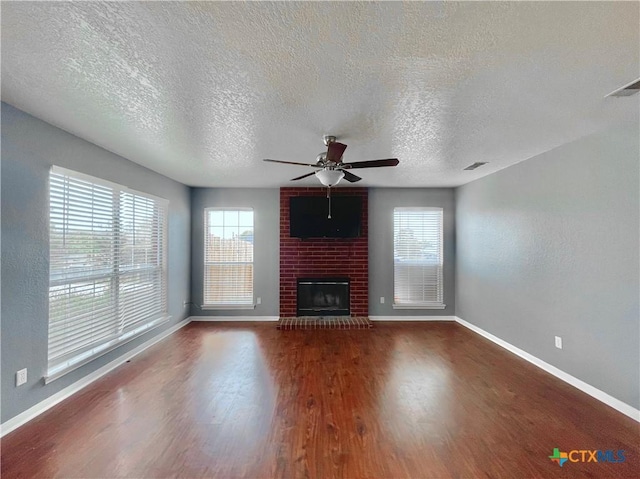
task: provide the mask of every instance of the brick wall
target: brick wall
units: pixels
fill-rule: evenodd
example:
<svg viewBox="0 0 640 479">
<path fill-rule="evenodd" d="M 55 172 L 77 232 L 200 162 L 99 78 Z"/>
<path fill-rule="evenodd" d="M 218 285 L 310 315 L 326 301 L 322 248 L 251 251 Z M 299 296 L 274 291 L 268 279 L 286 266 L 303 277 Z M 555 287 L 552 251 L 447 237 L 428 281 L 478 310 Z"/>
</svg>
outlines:
<svg viewBox="0 0 640 479">
<path fill-rule="evenodd" d="M 302 239 L 289 237 L 289 198 L 296 196 L 326 196 L 326 188 L 280 188 L 280 317 L 296 317 L 296 299 L 297 277 L 350 277 L 350 303 L 352 316 L 368 316 L 368 189 L 345 187 L 332 190 L 332 195 L 358 196 L 362 198 L 362 215 L 361 236 L 357 238 L 340 239 L 332 238 Z"/>
</svg>

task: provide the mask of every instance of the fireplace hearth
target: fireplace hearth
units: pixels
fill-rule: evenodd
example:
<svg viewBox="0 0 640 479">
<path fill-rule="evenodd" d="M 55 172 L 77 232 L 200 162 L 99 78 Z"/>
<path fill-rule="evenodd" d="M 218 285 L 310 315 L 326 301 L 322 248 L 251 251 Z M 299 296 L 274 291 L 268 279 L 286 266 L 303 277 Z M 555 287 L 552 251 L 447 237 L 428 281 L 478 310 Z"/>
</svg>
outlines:
<svg viewBox="0 0 640 479">
<path fill-rule="evenodd" d="M 349 278 L 340 277 L 342 278 L 298 278 L 297 283 L 297 317 L 310 316 L 350 316 L 350 283 Z"/>
</svg>

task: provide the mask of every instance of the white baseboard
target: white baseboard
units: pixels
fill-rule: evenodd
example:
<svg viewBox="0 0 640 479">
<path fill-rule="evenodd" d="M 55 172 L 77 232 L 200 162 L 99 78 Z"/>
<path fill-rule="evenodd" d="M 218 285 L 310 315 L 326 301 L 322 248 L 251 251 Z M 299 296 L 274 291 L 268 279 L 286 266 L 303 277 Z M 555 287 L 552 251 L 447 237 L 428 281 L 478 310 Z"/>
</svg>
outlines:
<svg viewBox="0 0 640 479">
<path fill-rule="evenodd" d="M 191 316 L 189 319 L 194 322 L 206 321 L 211 322 L 256 322 L 275 321 L 279 321 L 279 316 Z"/>
<path fill-rule="evenodd" d="M 600 401 L 633 419 L 640 422 L 640 410 L 635 408 L 573 376 L 542 360 L 520 349 L 484 330 L 456 316 L 456 321 L 463 326 L 480 335 L 538 367 Z"/>
<path fill-rule="evenodd" d="M 10 419 L 0 425 L 0 437 L 2 437 L 18 428 L 54 406 L 97 380 L 132 358 L 191 322 L 190 317 L 169 328 L 161 333 L 151 338 L 142 344 L 105 365 L 35 405 Z"/>
<path fill-rule="evenodd" d="M 437 316 L 432 316 L 369 316 L 370 321 L 456 321 L 457 318 L 454 316 Z"/>
</svg>

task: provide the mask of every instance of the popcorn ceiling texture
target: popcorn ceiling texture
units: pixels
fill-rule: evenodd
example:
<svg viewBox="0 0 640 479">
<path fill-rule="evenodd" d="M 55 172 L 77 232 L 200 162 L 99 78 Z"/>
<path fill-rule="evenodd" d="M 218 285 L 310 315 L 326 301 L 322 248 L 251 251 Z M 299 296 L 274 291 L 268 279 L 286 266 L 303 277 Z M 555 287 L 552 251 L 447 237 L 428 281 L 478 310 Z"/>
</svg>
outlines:
<svg viewBox="0 0 640 479">
<path fill-rule="evenodd" d="M 282 186 L 300 170 L 261 162 L 262 157 L 311 162 L 322 149 L 321 134 L 333 134 L 349 145 L 345 161 L 398 157 L 402 163 L 397 169 L 363 171 L 363 186 L 457 186 L 590 133 L 637 110 L 637 101 L 604 100 L 604 95 L 638 76 L 639 4 L 634 2 L 166 2 L 4 2 L 2 6 L 2 100 L 72 133 L 160 173 L 192 186 Z M 481 170 L 462 172 L 462 168 L 476 161 L 489 161 Z M 302 185 L 317 185 L 314 177 L 302 181 Z"/>
</svg>

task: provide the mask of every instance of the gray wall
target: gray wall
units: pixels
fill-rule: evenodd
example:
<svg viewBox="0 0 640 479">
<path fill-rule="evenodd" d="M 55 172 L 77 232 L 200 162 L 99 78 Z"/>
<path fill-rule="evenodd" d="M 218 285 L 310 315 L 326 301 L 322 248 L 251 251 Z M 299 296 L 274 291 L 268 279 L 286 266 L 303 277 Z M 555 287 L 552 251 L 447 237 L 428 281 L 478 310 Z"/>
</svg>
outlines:
<svg viewBox="0 0 640 479">
<path fill-rule="evenodd" d="M 457 316 L 483 329 L 636 408 L 640 407 L 639 378 L 640 359 L 639 260 L 639 160 L 638 123 L 583 138 L 466 185 L 457 190 Z M 563 350 L 554 348 L 554 334 L 563 337 Z"/>
<path fill-rule="evenodd" d="M 374 316 L 453 316 L 455 311 L 455 191 L 451 188 L 409 189 L 405 188 L 370 188 L 368 201 L 369 209 L 369 315 Z M 411 310 L 405 309 L 393 310 L 393 208 L 398 207 L 412 207 L 410 206 L 443 207 L 443 253 L 444 257 L 443 286 L 445 309 L 421 309 Z M 385 304 L 380 303 L 380 296 L 385 296 Z"/>
<path fill-rule="evenodd" d="M 189 188 L 76 137 L 3 103 L 2 108 L 2 208 L 1 215 L 2 290 L 1 389 L 2 423 L 69 385 L 186 317 L 183 301 L 189 297 L 190 217 Z M 48 239 L 48 177 L 50 165 L 57 165 L 115 182 L 143 192 L 169 199 L 168 258 L 168 306 L 172 319 L 169 324 L 164 325 L 71 372 L 47 385 L 42 383 L 47 366 L 49 244 Z M 28 367 L 28 384 L 15 388 L 15 371 Z"/>
<path fill-rule="evenodd" d="M 191 312 L 192 316 L 279 316 L 279 210 L 279 189 L 237 188 L 193 188 L 191 198 L 192 253 L 191 258 L 191 296 L 192 300 Z M 204 216 L 204 209 L 210 207 L 249 207 L 254 209 L 254 298 L 261 297 L 262 303 L 251 310 L 201 310 L 203 294 Z"/>
</svg>

